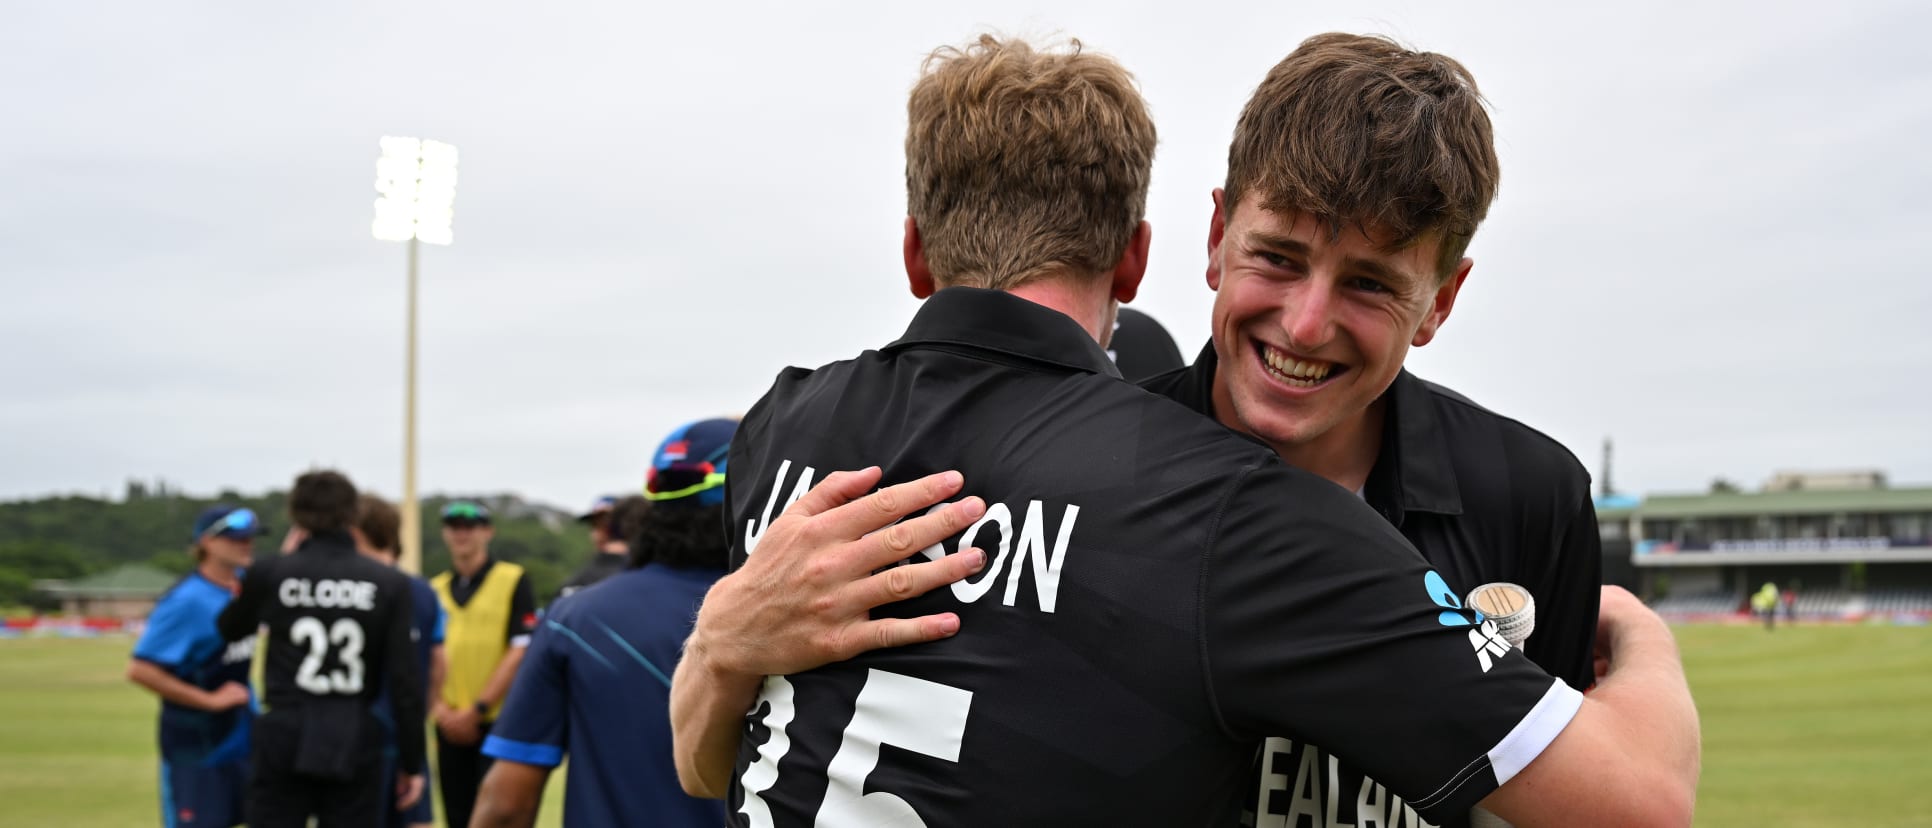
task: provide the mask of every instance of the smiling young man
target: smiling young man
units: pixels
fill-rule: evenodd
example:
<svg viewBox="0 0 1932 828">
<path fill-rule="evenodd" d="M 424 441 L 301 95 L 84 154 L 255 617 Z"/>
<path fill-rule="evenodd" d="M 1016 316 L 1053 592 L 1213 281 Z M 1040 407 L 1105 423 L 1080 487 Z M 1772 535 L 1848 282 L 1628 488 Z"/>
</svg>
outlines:
<svg viewBox="0 0 1932 828">
<path fill-rule="evenodd" d="M 1447 319 L 1474 263 L 1464 254 L 1496 191 L 1499 173 L 1492 128 L 1471 73 L 1447 56 L 1412 51 L 1384 38 L 1335 33 L 1312 37 L 1271 70 L 1245 106 L 1231 144 L 1226 187 L 1214 193 L 1206 283 L 1216 291 L 1211 342 L 1193 365 L 1142 385 L 1267 443 L 1285 460 L 1357 493 L 1417 547 L 1460 597 L 1484 583 L 1507 582 L 1522 586 L 1535 600 L 1534 632 L 1523 648 L 1532 661 L 1578 690 L 1590 684 L 1602 562 L 1588 475 L 1570 452 L 1545 435 L 1403 370 L 1408 350 L 1431 343 Z M 1271 738 L 1263 751 L 1248 814 L 1259 826 L 1282 826 L 1326 812 L 1347 823 L 1387 814 L 1388 792 L 1344 761 L 1333 772 L 1325 746 Z"/>
</svg>

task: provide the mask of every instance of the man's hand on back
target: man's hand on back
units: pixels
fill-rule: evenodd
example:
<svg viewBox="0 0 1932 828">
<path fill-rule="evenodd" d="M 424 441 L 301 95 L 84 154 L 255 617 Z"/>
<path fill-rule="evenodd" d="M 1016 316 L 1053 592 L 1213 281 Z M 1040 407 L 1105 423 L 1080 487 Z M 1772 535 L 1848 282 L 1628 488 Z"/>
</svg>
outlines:
<svg viewBox="0 0 1932 828">
<path fill-rule="evenodd" d="M 868 650 L 930 641 L 952 635 L 960 625 L 956 613 L 941 613 L 909 619 L 871 619 L 870 610 L 967 578 L 984 567 L 984 553 L 975 547 L 931 561 L 891 566 L 964 529 L 985 513 L 984 502 L 973 496 L 900 524 L 893 521 L 935 505 L 960 491 L 964 481 L 957 472 L 940 473 L 865 495 L 879 480 L 881 472 L 876 468 L 831 474 L 772 522 L 743 567 L 718 582 L 705 598 L 685 657 L 699 656 L 711 670 L 744 676 L 784 675 L 851 658 Z"/>
<path fill-rule="evenodd" d="M 680 784 L 693 796 L 722 798 L 727 791 L 742 720 L 765 676 L 799 672 L 882 647 L 901 646 L 947 637 L 959 631 L 959 616 L 949 612 L 908 619 L 871 619 L 871 608 L 913 597 L 972 575 L 984 566 L 984 553 L 974 547 L 931 561 L 892 566 L 964 529 L 985 513 L 984 502 L 973 496 L 897 524 L 900 517 L 929 508 L 960 492 L 964 479 L 952 471 L 868 493 L 883 474 L 876 468 L 830 474 L 768 527 L 742 569 L 716 582 L 706 597 L 674 677 L 670 708 Z"/>
</svg>

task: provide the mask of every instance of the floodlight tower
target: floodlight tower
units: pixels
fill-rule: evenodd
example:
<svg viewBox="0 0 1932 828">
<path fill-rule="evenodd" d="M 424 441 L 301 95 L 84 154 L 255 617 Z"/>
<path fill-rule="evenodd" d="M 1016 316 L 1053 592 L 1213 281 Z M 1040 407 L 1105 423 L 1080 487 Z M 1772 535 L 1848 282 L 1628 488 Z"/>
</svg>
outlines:
<svg viewBox="0 0 1932 828">
<path fill-rule="evenodd" d="M 407 323 L 405 412 L 400 567 L 409 573 L 421 572 L 422 530 L 416 484 L 416 441 L 418 242 L 445 246 L 452 242 L 453 204 L 457 173 L 458 152 L 454 146 L 437 141 L 385 136 L 380 141 L 381 154 L 377 162 L 375 217 L 371 231 L 378 240 L 407 242 Z"/>
</svg>

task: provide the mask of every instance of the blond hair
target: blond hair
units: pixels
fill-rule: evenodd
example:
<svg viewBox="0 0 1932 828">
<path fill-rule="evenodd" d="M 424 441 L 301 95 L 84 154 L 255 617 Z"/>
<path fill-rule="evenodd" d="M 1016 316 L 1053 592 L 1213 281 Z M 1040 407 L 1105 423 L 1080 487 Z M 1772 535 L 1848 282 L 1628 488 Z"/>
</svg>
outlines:
<svg viewBox="0 0 1932 828">
<path fill-rule="evenodd" d="M 928 267 L 937 283 L 1008 290 L 1051 272 L 1069 269 L 1095 275 L 1110 271 L 1120 259 L 1144 213 L 1156 137 L 1154 125 L 1129 73 L 1110 57 L 1084 52 L 1076 39 L 1064 53 L 1036 50 L 1026 42 L 983 35 L 964 48 L 943 47 L 928 56 L 908 103 L 909 127 L 906 141 L 908 209 L 919 230 Z"/>
</svg>

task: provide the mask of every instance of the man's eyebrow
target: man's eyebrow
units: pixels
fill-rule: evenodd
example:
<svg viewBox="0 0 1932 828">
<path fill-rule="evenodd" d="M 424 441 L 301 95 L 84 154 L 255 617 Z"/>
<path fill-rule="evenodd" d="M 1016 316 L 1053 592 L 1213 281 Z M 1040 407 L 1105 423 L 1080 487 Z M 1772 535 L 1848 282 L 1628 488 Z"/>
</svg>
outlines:
<svg viewBox="0 0 1932 828">
<path fill-rule="evenodd" d="M 1344 262 L 1349 269 L 1362 272 L 1395 288 L 1406 289 L 1420 284 L 1421 280 L 1403 270 L 1390 267 L 1379 260 L 1350 257 Z"/>
<path fill-rule="evenodd" d="M 1252 230 L 1247 234 L 1249 242 L 1288 253 L 1305 257 L 1312 255 L 1312 250 L 1309 245 L 1292 237 L 1260 230 Z"/>
</svg>

